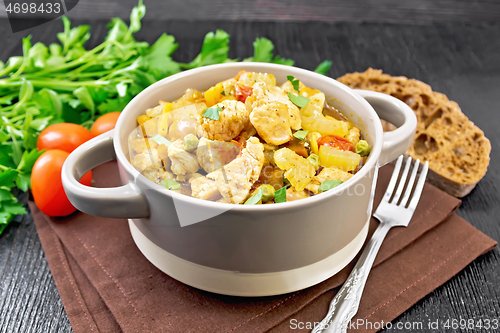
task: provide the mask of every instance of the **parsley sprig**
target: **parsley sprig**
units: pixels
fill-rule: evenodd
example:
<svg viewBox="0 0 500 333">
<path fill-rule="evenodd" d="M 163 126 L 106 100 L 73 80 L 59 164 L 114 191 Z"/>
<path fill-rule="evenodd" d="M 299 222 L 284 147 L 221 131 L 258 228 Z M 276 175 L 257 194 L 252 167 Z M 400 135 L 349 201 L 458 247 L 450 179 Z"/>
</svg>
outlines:
<svg viewBox="0 0 500 333">
<path fill-rule="evenodd" d="M 210 107 L 206 109 L 202 115 L 203 117 L 215 120 L 219 120 L 220 116 L 220 112 L 224 109 L 221 107 L 217 107 L 213 106 L 215 107 Z"/>
<path fill-rule="evenodd" d="M 290 75 L 288 75 L 287 78 L 288 81 L 290 81 L 293 87 L 296 91 L 299 91 L 300 83 L 300 81 L 299 80 L 294 78 L 294 76 Z"/>
</svg>

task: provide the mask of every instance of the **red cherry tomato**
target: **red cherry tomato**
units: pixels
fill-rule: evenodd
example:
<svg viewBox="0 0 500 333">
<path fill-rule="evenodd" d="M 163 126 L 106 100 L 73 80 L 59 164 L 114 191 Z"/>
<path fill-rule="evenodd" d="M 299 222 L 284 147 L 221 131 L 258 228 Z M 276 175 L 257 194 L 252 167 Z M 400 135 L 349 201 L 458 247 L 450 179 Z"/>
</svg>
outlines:
<svg viewBox="0 0 500 333">
<path fill-rule="evenodd" d="M 238 101 L 245 103 L 246 99 L 251 95 L 252 95 L 253 89 L 252 87 L 245 86 L 237 84 L 235 88 L 235 94 L 237 98 Z"/>
<path fill-rule="evenodd" d="M 321 137 L 318 141 L 318 146 L 325 145 L 326 145 L 337 148 L 340 150 L 349 151 L 355 152 L 354 146 L 352 142 L 342 137 L 334 135 L 326 135 L 328 136 Z"/>
<path fill-rule="evenodd" d="M 114 128 L 118 119 L 119 115 L 120 117 L 121 112 L 112 112 L 103 115 L 97 119 L 94 123 L 91 128 L 91 133 L 94 137 L 104 133 Z"/>
<path fill-rule="evenodd" d="M 59 123 L 48 126 L 41 132 L 37 140 L 37 146 L 38 150 L 45 150 L 58 149 L 70 153 L 79 146 L 93 137 L 89 130 L 79 125 L 71 123 Z"/>
<path fill-rule="evenodd" d="M 31 176 L 31 187 L 34 200 L 39 209 L 45 214 L 51 216 L 66 216 L 77 210 L 70 202 L 63 188 L 61 177 L 61 171 L 64 162 L 70 153 L 60 150 L 48 150 L 41 155 L 34 164 Z M 80 181 L 83 185 L 90 186 L 92 179 L 92 172 L 90 171 L 84 175 Z"/>
</svg>

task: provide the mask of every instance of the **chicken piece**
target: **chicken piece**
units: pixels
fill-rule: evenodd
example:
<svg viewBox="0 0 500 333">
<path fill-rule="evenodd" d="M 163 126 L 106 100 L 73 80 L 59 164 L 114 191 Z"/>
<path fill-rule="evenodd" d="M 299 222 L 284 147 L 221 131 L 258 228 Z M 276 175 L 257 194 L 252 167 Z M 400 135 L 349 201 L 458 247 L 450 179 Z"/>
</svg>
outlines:
<svg viewBox="0 0 500 333">
<path fill-rule="evenodd" d="M 203 136 L 211 140 L 216 140 L 229 141 L 236 137 L 249 123 L 249 111 L 243 103 L 235 100 L 225 100 L 213 106 L 223 108 L 219 113 L 219 120 L 216 120 L 204 117 L 200 117 L 200 122 L 204 132 Z"/>
<path fill-rule="evenodd" d="M 286 190 L 286 198 L 287 202 L 292 201 L 294 201 L 306 198 L 311 196 L 305 191 L 303 189 L 302 191 L 298 191 L 292 186 Z"/>
<path fill-rule="evenodd" d="M 206 178 L 214 179 L 217 187 L 219 191 L 225 199 L 235 204 L 240 204 L 247 198 L 252 186 L 258 179 L 265 160 L 263 151 L 264 147 L 255 136 L 247 140 L 246 148 L 243 150 L 242 155 L 238 157 L 231 162 L 220 169 L 208 174 Z"/>
<path fill-rule="evenodd" d="M 325 106 L 325 97 L 324 93 L 319 93 L 311 97 L 309 101 L 305 107 L 301 109 L 300 116 L 302 120 L 302 128 L 311 132 L 319 132 L 322 136 L 329 135 L 335 135 L 343 137 L 348 133 L 348 123 L 344 121 L 338 120 L 328 116 L 323 116 L 323 110 Z"/>
<path fill-rule="evenodd" d="M 140 154 L 149 149 L 158 147 L 158 143 L 155 141 L 149 138 L 143 139 L 145 138 L 136 138 L 138 139 L 133 139 L 128 141 L 131 142 L 131 147 L 135 153 Z"/>
<path fill-rule="evenodd" d="M 355 146 L 360 140 L 360 130 L 358 127 L 354 126 L 349 129 L 348 134 L 344 137 L 348 140 Z"/>
<path fill-rule="evenodd" d="M 229 163 L 233 160 L 239 155 L 241 151 L 240 147 L 237 143 L 220 141 L 212 141 L 205 138 L 201 138 L 199 142 L 198 147 L 196 153 L 198 162 L 201 168 L 202 168 L 208 173 L 212 172 L 219 169 L 223 166 Z"/>
<path fill-rule="evenodd" d="M 142 175 L 143 175 L 150 180 L 156 183 L 157 184 L 159 184 L 166 179 L 173 179 L 173 176 L 171 172 L 165 171 L 163 167 L 159 166 L 151 166 L 153 167 L 149 167 L 142 171 Z"/>
<path fill-rule="evenodd" d="M 314 176 L 310 183 L 304 188 L 315 194 L 319 194 L 318 187 L 326 180 L 335 180 L 346 181 L 352 177 L 353 175 L 340 169 L 336 168 L 325 168 L 316 176 Z"/>
<path fill-rule="evenodd" d="M 221 195 L 216 186 L 215 181 L 208 178 L 198 173 L 196 173 L 190 176 L 189 182 L 191 186 L 192 196 L 204 200 L 215 200 L 220 199 Z"/>
<path fill-rule="evenodd" d="M 285 104 L 278 102 L 271 102 L 254 108 L 250 114 L 250 120 L 260 136 L 269 144 L 278 145 L 284 144 L 292 139 L 292 134 L 288 114 L 288 108 Z"/>
<path fill-rule="evenodd" d="M 256 83 L 261 82 L 265 83 L 269 86 L 276 86 L 276 80 L 273 74 L 253 72 L 240 71 L 242 72 L 238 73 L 237 80 L 238 78 L 237 84 L 249 87 L 253 87 Z"/>
<path fill-rule="evenodd" d="M 300 111 L 298 107 L 290 101 L 288 96 L 280 87 L 274 86 L 270 86 L 263 82 L 257 82 L 253 87 L 253 91 L 251 96 L 247 98 L 246 103 L 248 107 L 252 110 L 255 108 L 271 102 L 278 102 L 282 103 L 286 105 L 288 109 L 288 116 L 290 125 L 292 129 L 297 130 L 301 129 L 301 122 Z"/>
<path fill-rule="evenodd" d="M 135 155 L 132 159 L 132 164 L 135 168 L 141 172 L 148 168 L 149 167 L 158 167 L 162 164 L 160 162 L 161 160 L 156 149 L 155 148 L 151 148 L 146 150 L 139 154 Z"/>
<path fill-rule="evenodd" d="M 168 148 L 168 156 L 171 161 L 171 169 L 173 173 L 177 176 L 177 180 L 182 181 L 186 181 L 185 175 L 197 172 L 199 170 L 199 166 L 195 155 L 184 150 L 184 146 L 183 141 L 177 140 L 171 144 Z"/>
</svg>

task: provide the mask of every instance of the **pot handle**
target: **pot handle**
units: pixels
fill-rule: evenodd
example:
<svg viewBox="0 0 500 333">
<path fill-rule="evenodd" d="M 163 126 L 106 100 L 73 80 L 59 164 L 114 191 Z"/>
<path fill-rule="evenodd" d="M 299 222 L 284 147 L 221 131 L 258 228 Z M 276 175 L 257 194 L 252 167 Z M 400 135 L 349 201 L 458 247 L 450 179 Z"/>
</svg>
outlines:
<svg viewBox="0 0 500 333">
<path fill-rule="evenodd" d="M 113 145 L 113 137 L 114 129 L 96 137 L 81 145 L 70 154 L 63 165 L 61 177 L 64 189 L 70 201 L 76 208 L 85 213 L 104 217 L 125 218 L 143 218 L 149 216 L 149 208 L 145 197 L 135 184 L 131 183 L 118 187 L 110 188 L 98 188 L 86 186 L 79 183 L 79 179 L 87 172 L 98 165 L 116 159 L 116 156 Z"/>
<path fill-rule="evenodd" d="M 413 110 L 408 105 L 396 98 L 386 94 L 365 90 L 361 90 L 355 89 L 356 93 L 362 96 L 375 110 L 381 118 L 390 122 L 399 128 L 392 131 L 384 133 L 382 150 L 379 161 L 381 167 L 406 152 L 413 142 L 417 125 L 417 119 Z"/>
</svg>

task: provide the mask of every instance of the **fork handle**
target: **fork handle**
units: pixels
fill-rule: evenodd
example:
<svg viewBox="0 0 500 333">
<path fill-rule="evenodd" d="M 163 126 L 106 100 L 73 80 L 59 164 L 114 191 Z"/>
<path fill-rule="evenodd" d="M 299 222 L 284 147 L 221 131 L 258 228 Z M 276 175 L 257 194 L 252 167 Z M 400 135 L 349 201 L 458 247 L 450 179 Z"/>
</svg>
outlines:
<svg viewBox="0 0 500 333">
<path fill-rule="evenodd" d="M 350 321 L 358 311 L 360 301 L 368 276 L 378 252 L 383 241 L 391 227 L 391 226 L 385 223 L 380 223 L 357 262 L 352 271 L 340 290 L 330 303 L 329 310 L 326 316 L 311 332 L 316 333 L 322 332 L 327 333 L 345 333 L 349 327 Z"/>
</svg>

